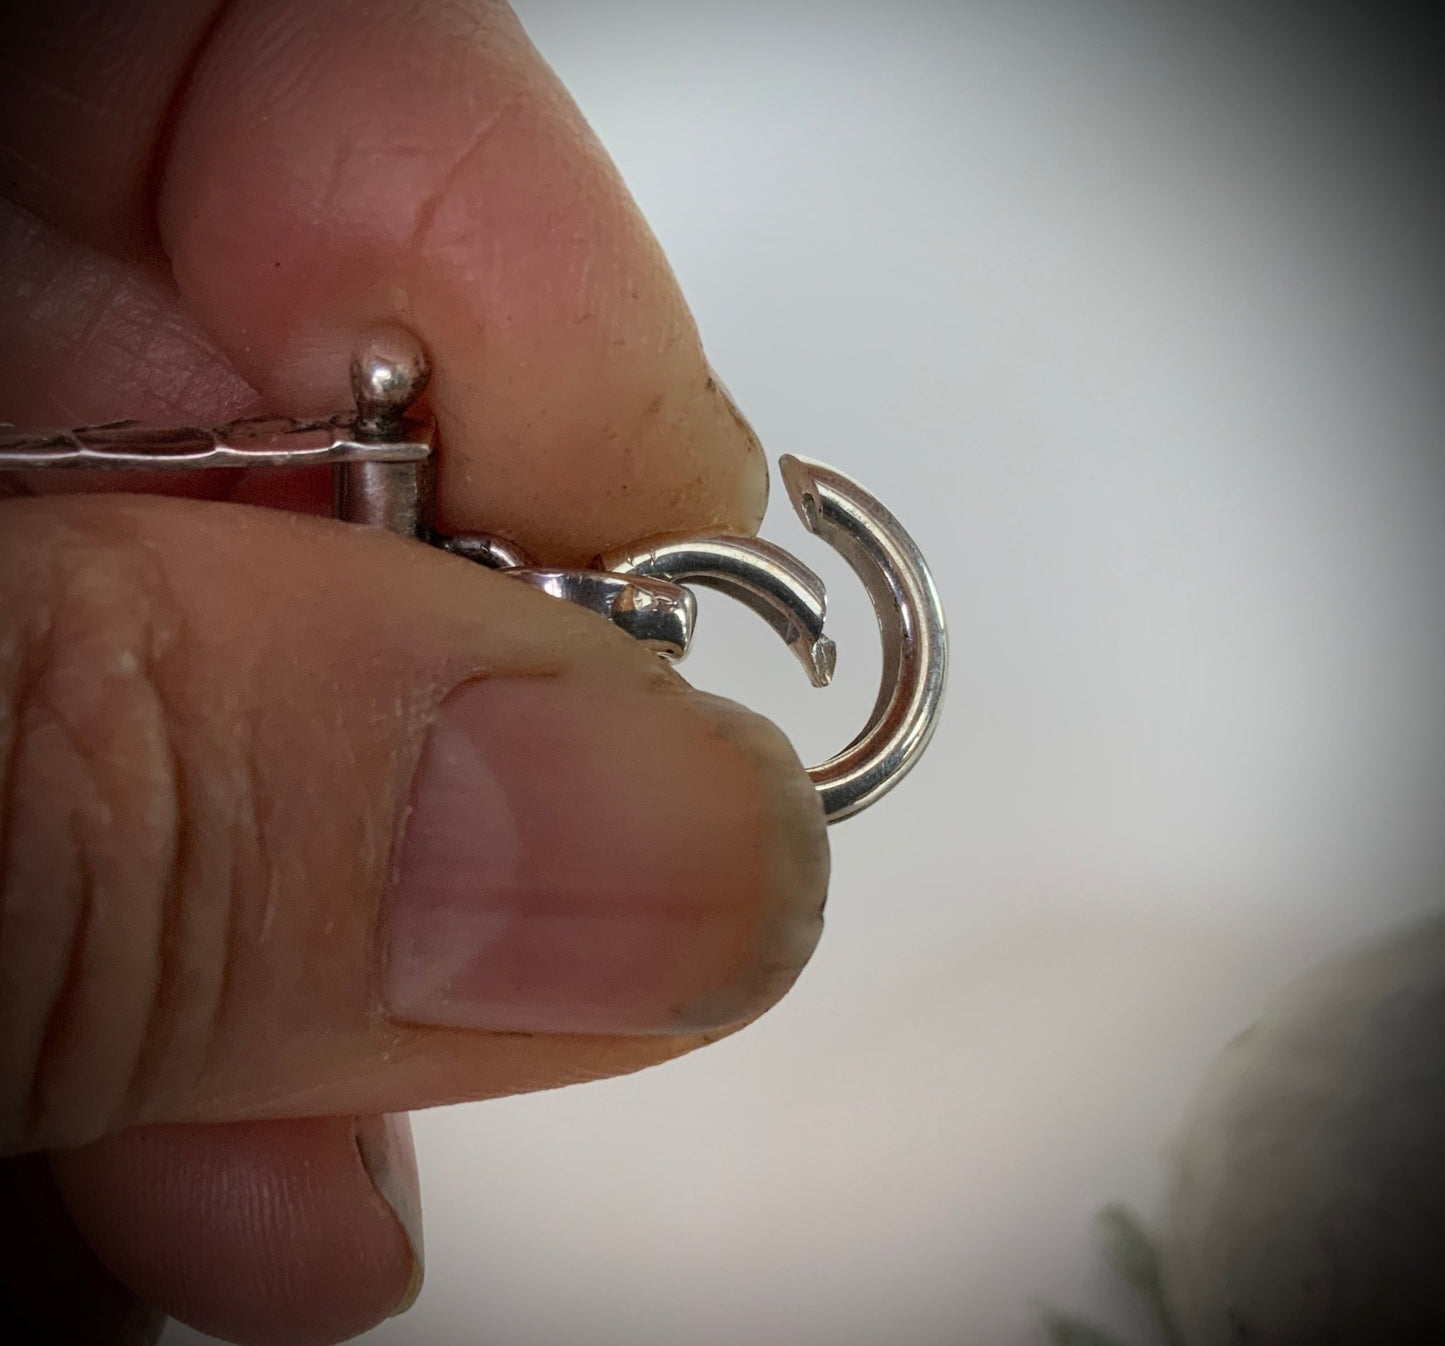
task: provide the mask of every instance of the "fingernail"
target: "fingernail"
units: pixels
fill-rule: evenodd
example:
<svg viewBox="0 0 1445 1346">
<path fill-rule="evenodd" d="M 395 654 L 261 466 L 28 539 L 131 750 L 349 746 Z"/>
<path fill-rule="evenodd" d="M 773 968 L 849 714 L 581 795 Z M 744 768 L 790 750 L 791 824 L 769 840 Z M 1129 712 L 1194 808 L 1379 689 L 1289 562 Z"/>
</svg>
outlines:
<svg viewBox="0 0 1445 1346">
<path fill-rule="evenodd" d="M 393 891 L 382 917 L 383 997 L 392 1016 L 416 1023 L 511 1031 L 633 1034 L 697 1031 L 737 1024 L 761 1011 L 791 984 L 817 942 L 827 878 L 827 850 L 820 805 L 789 744 L 773 726 L 732 703 L 660 682 L 653 688 L 604 688 L 578 677 L 479 680 L 460 687 L 442 704 L 417 770 Z"/>
<path fill-rule="evenodd" d="M 355 1123 L 355 1143 L 363 1166 L 377 1193 L 395 1214 L 411 1253 L 412 1269 L 403 1296 L 389 1316 L 400 1316 L 412 1306 L 420 1293 L 424 1274 L 424 1253 L 419 1185 L 414 1148 L 408 1119 L 404 1114 L 358 1117 Z"/>
</svg>

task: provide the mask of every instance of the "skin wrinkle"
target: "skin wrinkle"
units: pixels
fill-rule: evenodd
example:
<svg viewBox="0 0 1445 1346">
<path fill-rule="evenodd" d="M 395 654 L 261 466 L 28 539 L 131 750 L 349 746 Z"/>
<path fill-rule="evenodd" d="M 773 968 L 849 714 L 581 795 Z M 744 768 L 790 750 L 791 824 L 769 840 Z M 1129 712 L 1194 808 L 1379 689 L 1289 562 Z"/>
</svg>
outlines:
<svg viewBox="0 0 1445 1346">
<path fill-rule="evenodd" d="M 417 208 L 405 250 L 414 258 L 423 252 L 435 226 L 439 212 L 456 190 L 459 179 L 474 159 L 484 152 L 498 129 L 519 104 L 520 100 L 512 97 L 500 103 L 489 117 L 476 127 L 469 141 L 442 174 L 435 185 L 423 198 Z"/>
<path fill-rule="evenodd" d="M 266 105 L 268 119 L 285 119 L 310 96 L 311 87 L 327 58 L 325 45 L 295 40 L 297 34 L 305 35 L 310 16 L 299 6 L 296 13 L 284 13 L 279 24 L 263 28 L 264 38 L 254 38 L 247 64 L 261 70 L 277 69 L 285 73 L 284 82 L 274 80 L 246 91 L 252 105 Z M 353 199 L 366 200 L 365 190 L 377 176 L 378 146 L 359 132 L 338 141 L 322 174 L 290 183 L 296 200 L 308 202 L 306 213 L 312 224 L 318 226 L 335 213 L 344 218 Z M 477 131 L 472 141 L 462 147 L 453 163 L 445 169 L 435 186 L 415 194 L 421 202 L 408 225 L 409 242 L 403 240 L 403 249 L 415 252 L 418 238 L 424 236 L 438 199 L 447 193 L 469 157 L 487 139 L 509 104 L 504 103 Z M 421 139 L 412 147 L 389 140 L 381 147 L 383 158 L 394 161 L 428 158 L 433 148 L 431 142 Z M 486 24 L 475 17 L 459 40 L 475 42 L 486 38 Z M 367 210 L 364 221 L 373 228 L 381 217 Z M 268 45 L 279 57 L 284 51 L 291 59 L 267 60 Z M 307 60 L 299 63 L 293 58 L 296 50 L 308 51 Z M 388 29 L 396 24 L 397 15 L 388 14 Z"/>
<path fill-rule="evenodd" d="M 86 363 L 90 353 L 88 349 L 97 329 L 108 317 L 115 299 L 127 286 L 128 278 L 123 272 L 97 269 L 92 275 L 100 293 L 88 306 L 89 312 L 81 327 L 66 343 L 69 358 L 68 363 L 61 365 L 59 382 L 68 382 L 70 371 Z M 57 288 L 69 284 L 69 277 L 61 261 L 51 283 Z"/>
<path fill-rule="evenodd" d="M 15 812 L 18 806 L 18 761 L 23 743 L 21 725 L 25 708 L 33 698 L 33 671 L 25 666 L 24 655 L 36 649 L 37 645 L 27 642 L 20 646 L 23 660 L 17 683 L 6 700 L 8 734 L 5 753 L 5 771 L 3 801 L 0 805 L 0 950 L 8 947 L 7 925 L 16 919 L 6 896 L 10 893 Z M 35 1094 L 33 1081 L 39 1069 L 40 1042 L 43 1038 L 43 1029 L 25 1074 L 32 1080 L 26 1112 L 33 1111 Z M 43 626 L 39 650 L 49 644 L 52 624 L 47 608 L 43 608 L 47 618 Z"/>
<path fill-rule="evenodd" d="M 182 936 L 184 885 L 188 876 L 188 791 L 169 706 L 165 702 L 157 675 L 158 653 L 154 637 L 147 652 L 146 680 L 160 703 L 160 731 L 164 746 L 165 791 L 171 800 L 166 852 L 161 861 L 165 878 L 161 893 L 155 970 L 140 1037 L 129 1077 L 106 1129 L 117 1129 L 136 1113 L 135 1102 L 146 1085 L 155 1093 L 153 1081 L 157 1060 L 164 1056 L 162 1043 L 174 1036 L 174 1028 L 166 1019 L 174 1013 L 179 972 L 176 961 L 184 951 Z"/>
<path fill-rule="evenodd" d="M 7 750 L 6 806 L 4 817 L 4 868 L 0 870 L 0 927 L 2 931 L 10 903 L 4 899 L 10 892 L 14 817 L 18 807 L 17 796 L 20 759 L 27 742 L 25 726 L 30 708 L 40 695 L 43 672 L 54 659 L 56 605 L 41 602 L 37 608 L 39 624 L 24 631 L 18 646 L 21 656 L 21 666 L 13 695 L 8 703 L 11 740 Z M 49 1032 L 48 1023 L 35 1037 L 34 1050 L 29 1056 L 29 1066 L 22 1072 L 31 1083 L 21 1112 L 22 1126 L 35 1115 L 39 1097 L 39 1083 L 43 1068 L 43 1046 Z M 60 562 L 58 554 L 52 550 L 47 556 L 49 575 L 46 583 L 55 584 Z M 51 1015 L 56 998 L 62 992 L 58 989 L 51 993 Z M 68 963 L 75 958 L 74 944 L 68 947 Z M 62 988 L 69 973 L 63 969 L 59 980 Z M 0 1150 L 6 1149 L 6 1140 L 0 1140 Z M 73 819 L 68 825 L 73 834 Z"/>
<path fill-rule="evenodd" d="M 90 364 L 114 373 L 120 382 L 142 381 L 168 402 L 174 402 L 166 362 L 155 360 L 156 338 L 164 319 L 158 310 L 147 305 L 128 277 L 121 276 L 109 290 L 103 303 L 97 306 L 92 321 L 74 346 L 71 368 Z M 135 374 L 142 371 L 147 377 L 135 380 Z"/>
<path fill-rule="evenodd" d="M 31 296 L 33 303 L 25 316 L 35 331 L 53 334 L 53 345 L 59 365 L 57 383 L 65 384 L 67 370 L 75 368 L 74 347 L 102 316 L 106 292 L 117 287 L 109 269 L 94 267 L 62 271 L 63 263 L 57 262 L 56 270 L 47 278 L 44 286 Z"/>
<path fill-rule="evenodd" d="M 243 908 L 241 866 L 233 860 L 228 868 L 227 909 L 219 973 L 198 1061 L 198 1068 L 190 1090 L 190 1098 L 194 1100 L 202 1082 L 211 1072 L 220 1053 L 221 1036 L 228 1006 L 232 1003 L 237 979 L 237 965 L 240 936 L 240 919 Z M 248 734 L 248 746 L 242 757 L 247 765 L 249 788 L 244 797 L 249 804 L 256 796 L 260 785 Z M 231 834 L 246 829 L 251 837 L 258 835 L 254 826 L 254 808 L 236 811 L 231 824 Z M 272 886 L 268 877 L 268 892 Z"/>
<path fill-rule="evenodd" d="M 0 704 L 0 722 L 5 728 L 4 748 L 0 758 L 0 839 L 0 885 L 10 872 L 12 833 L 17 787 L 17 758 L 21 744 L 18 711 L 27 703 L 36 649 L 42 650 L 50 642 L 52 625 L 48 608 L 42 605 L 44 617 L 37 641 L 18 637 L 4 642 L 3 651 L 5 677 L 4 700 Z M 5 928 L 8 917 L 8 905 L 3 899 L 5 889 L 0 886 L 0 949 L 5 948 Z"/>
<path fill-rule="evenodd" d="M 60 1034 L 65 1014 L 83 995 L 84 955 L 94 911 L 94 876 L 87 851 L 80 839 L 78 825 L 72 813 L 68 821 L 71 854 L 79 871 L 77 887 L 78 907 L 70 922 L 67 958 L 58 985 L 51 997 L 44 1026 L 37 1038 L 28 1097 L 22 1119 L 22 1135 L 16 1138 L 23 1146 L 24 1136 L 50 1131 L 50 1120 L 46 1108 L 54 1054 L 51 1047 Z M 9 1145 L 0 1140 L 0 1152 L 9 1152 Z M 66 1130 L 63 1119 L 58 1131 Z"/>
<path fill-rule="evenodd" d="M 263 74 L 245 93 L 255 103 L 264 103 L 273 115 L 279 118 L 290 114 L 303 104 L 326 59 L 324 47 L 318 44 L 311 51 L 306 62 L 295 62 L 294 54 L 311 46 L 303 39 L 310 17 L 305 5 L 289 5 L 279 11 L 280 22 L 252 31 L 251 68 Z"/>
<path fill-rule="evenodd" d="M 130 1122 L 140 1115 L 142 1099 L 153 1109 L 192 1098 L 205 1072 L 221 1000 L 226 961 L 219 960 L 223 975 L 215 975 L 216 961 L 201 959 L 202 976 L 194 976 L 189 961 L 177 961 L 176 953 L 191 954 L 206 935 L 184 920 L 191 912 L 199 919 L 209 915 L 209 904 L 187 904 L 183 899 L 190 885 L 210 882 L 219 868 L 227 873 L 224 929 L 229 931 L 236 911 L 236 845 L 197 844 L 205 816 L 215 808 L 200 783 L 189 780 L 185 753 L 176 743 L 180 698 L 167 694 L 173 680 L 183 680 L 191 631 L 185 608 L 166 585 L 166 611 L 176 614 L 174 627 L 167 629 L 153 623 L 148 653 L 150 681 L 162 705 L 161 718 L 168 747 L 174 804 L 174 840 L 161 920 L 161 962 L 146 1033 L 127 1096 L 127 1113 L 116 1122 Z M 249 797 L 230 791 L 226 811 L 233 823 L 222 835 L 233 836 L 237 828 L 250 826 Z M 207 1026 L 188 1040 L 184 1028 L 202 1018 Z M 156 572 L 165 586 L 165 568 L 155 559 Z M 179 1042 L 189 1043 L 183 1057 Z"/>
<path fill-rule="evenodd" d="M 351 133 L 338 140 L 329 158 L 324 171 L 315 181 L 314 187 L 316 199 L 308 211 L 312 227 L 321 225 L 329 215 L 333 213 L 338 202 L 346 199 L 351 181 L 350 167 L 358 156 L 358 135 Z"/>
<path fill-rule="evenodd" d="M 105 1028 L 86 1019 L 75 1008 L 87 1006 L 79 967 L 88 966 L 85 982 L 96 979 L 91 963 L 105 964 L 107 951 L 88 948 L 101 900 L 100 878 L 93 862 L 96 846 L 87 842 L 83 808 L 76 807 L 70 814 L 73 852 L 80 868 L 82 914 L 75 938 L 77 960 L 66 973 L 77 977 L 76 985 L 63 987 L 42 1040 L 41 1057 L 63 1070 L 73 1067 L 67 1053 L 52 1050 L 61 1033 L 73 1029 L 78 1052 L 83 1059 L 89 1036 Z M 166 801 L 159 818 L 148 809 L 145 833 L 148 839 L 164 833 L 159 868 L 150 864 L 152 882 L 159 891 L 136 894 L 122 875 L 118 879 L 122 903 L 146 914 L 154 910 L 159 923 L 174 882 L 174 872 L 167 860 L 175 857 L 178 820 L 177 780 L 152 753 L 146 753 L 147 777 L 141 787 L 147 802 L 158 805 Z M 103 1126 L 106 1130 L 124 1116 L 127 1094 L 141 1062 L 162 973 L 164 926 L 158 923 L 152 935 L 138 942 L 148 961 L 148 974 L 134 991 L 148 996 L 148 1004 L 140 1019 L 135 1041 L 123 1047 L 132 1062 Z M 82 734 L 61 705 L 49 702 L 42 675 L 39 704 L 48 710 L 42 722 L 59 730 L 91 789 L 102 813 L 101 826 L 108 832 L 119 809 L 107 790 L 110 771 L 97 765 L 94 747 L 87 751 Z M 141 731 L 152 745 L 157 738 L 170 745 L 166 712 L 154 684 L 146 677 L 136 678 L 134 669 L 126 665 L 120 672 L 128 686 L 119 696 L 125 706 L 141 709 Z M 122 639 L 119 659 L 134 658 L 133 649 L 153 643 L 155 600 L 142 598 L 146 620 Z M 107 685 L 84 689 L 109 702 L 118 695 Z M 152 567 L 142 589 L 153 583 L 167 588 L 162 572 Z M 128 940 L 127 945 L 136 951 L 138 941 Z M 121 1016 L 108 1016 L 111 1023 Z"/>
<path fill-rule="evenodd" d="M 174 1041 L 167 1046 L 166 1067 L 171 1080 L 165 1091 L 152 1087 L 133 1099 L 132 1120 L 140 1116 L 145 1103 L 155 1110 L 158 1097 L 174 1101 L 173 1106 L 187 1107 L 198 1091 L 214 1046 L 218 1012 L 223 1000 L 227 963 L 224 953 L 220 959 L 202 959 L 203 974 L 200 978 L 188 977 L 185 993 L 172 995 L 173 1013 L 182 1013 L 186 1023 L 199 1019 L 205 1024 L 195 1035 L 183 1076 L 178 1066 Z M 221 923 L 221 947 L 224 952 L 235 917 L 239 894 L 234 846 L 207 846 L 203 863 L 208 874 L 224 869 L 225 883 L 214 885 L 223 903 L 224 919 Z M 200 860 L 194 846 L 185 845 L 178 868 L 188 882 Z M 196 936 L 184 946 L 189 953 Z"/>
<path fill-rule="evenodd" d="M 94 334 L 95 343 L 104 342 L 121 358 L 116 360 L 117 367 L 128 365 L 145 367 L 156 390 L 175 403 L 181 402 L 179 395 L 193 375 L 184 327 L 172 315 L 157 307 L 134 301 L 141 298 L 128 284 L 116 293 L 112 308 L 117 320 Z"/>
<path fill-rule="evenodd" d="M 264 895 L 255 934 L 256 944 L 263 945 L 270 939 L 280 907 L 279 896 L 282 884 L 282 865 L 275 840 L 275 812 L 262 768 L 264 750 L 257 745 L 255 724 L 248 719 L 244 754 L 248 827 L 257 844 L 257 858 L 263 881 L 259 886 Z M 236 926 L 233 955 L 239 958 L 243 945 L 243 926 Z M 222 1008 L 222 1019 L 229 1018 Z M 326 801 L 319 801 L 322 808 Z"/>
<path fill-rule="evenodd" d="M 12 413 L 30 423 L 81 423 L 127 416 L 161 420 L 192 420 L 197 405 L 206 405 L 217 420 L 255 408 L 255 394 L 217 353 L 194 322 L 167 299 L 158 281 L 84 246 L 59 240 L 48 225 L 11 204 L 0 205 L 0 244 L 16 261 L 0 273 L 8 302 L 0 325 L 18 351 L 19 366 L 29 377 L 14 379 L 20 404 Z M 83 390 L 84 405 L 65 395 L 66 389 Z"/>
<path fill-rule="evenodd" d="M 80 604 L 70 624 L 103 634 L 102 649 L 86 648 L 79 691 L 67 693 L 60 703 L 49 701 L 44 668 L 31 671 L 36 689 L 23 699 L 48 732 L 60 734 L 95 792 L 96 807 L 71 803 L 71 856 L 86 867 L 88 930 L 105 902 L 111 911 L 107 926 L 128 908 L 142 917 L 141 926 L 122 920 L 121 947 L 154 962 L 148 972 L 127 981 L 119 1020 L 124 1027 L 134 1009 L 135 1029 L 122 1044 L 111 1040 L 118 1016 L 77 1021 L 73 1001 L 65 1001 L 73 1039 L 53 1063 L 72 1092 L 74 1061 L 94 1052 L 93 1036 L 121 1070 L 111 1115 L 97 1125 L 127 1122 L 132 1097 L 159 1055 L 172 1067 L 171 1025 L 185 1024 L 196 1007 L 194 1000 L 173 992 L 177 983 L 167 949 L 178 937 L 174 916 L 183 876 L 189 797 L 173 730 L 178 723 L 167 700 L 161 665 L 182 646 L 185 624 L 159 561 L 143 543 L 127 554 L 146 563 L 139 575 L 131 567 L 118 571 L 125 592 L 141 592 L 142 600 L 115 602 L 114 566 L 98 570 L 90 561 L 94 543 L 81 528 L 43 548 L 55 577 L 49 583 L 71 597 L 32 605 L 53 643 L 59 639 L 56 614 Z M 109 866 L 93 867 L 95 858 L 107 854 L 113 819 L 138 803 L 145 836 L 155 841 L 157 854 L 138 872 L 111 875 L 125 904 L 117 905 L 103 890 Z M 83 750 L 87 736 L 75 718 L 111 720 L 115 705 L 133 713 L 122 722 L 122 738 Z M 139 741 L 146 774 L 138 788 L 112 774 L 129 770 Z M 92 621 L 97 600 L 105 612 L 122 616 L 120 630 Z M 100 976 L 114 982 L 117 966 L 101 949 Z M 61 1126 L 89 1132 L 90 1122 L 61 1115 Z M 44 1040 L 48 1060 L 57 1034 L 49 1030 Z M 110 576 L 97 596 L 94 581 L 101 574 Z M 96 951 L 85 947 L 79 956 L 96 963 Z M 76 669 L 61 668 L 57 676 L 73 678 Z M 101 816 L 86 826 L 86 818 L 99 807 Z M 33 1113 L 43 1121 L 43 1099 Z"/>
</svg>

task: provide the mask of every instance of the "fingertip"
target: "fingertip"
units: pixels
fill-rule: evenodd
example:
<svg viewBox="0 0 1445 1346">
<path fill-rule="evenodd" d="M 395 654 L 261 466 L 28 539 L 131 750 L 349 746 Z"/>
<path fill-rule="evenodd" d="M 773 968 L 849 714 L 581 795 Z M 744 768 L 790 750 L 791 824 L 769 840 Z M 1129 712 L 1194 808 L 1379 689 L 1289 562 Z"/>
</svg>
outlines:
<svg viewBox="0 0 1445 1346">
<path fill-rule="evenodd" d="M 161 228 L 182 296 L 245 375 L 276 408 L 309 415 L 348 404 L 347 369 L 358 336 L 380 323 L 400 323 L 420 335 L 434 364 L 430 401 L 439 421 L 441 522 L 454 531 L 488 530 L 509 537 L 543 559 L 570 564 L 646 535 L 755 529 L 766 497 L 766 469 L 756 439 L 709 371 L 694 323 L 663 255 L 607 155 L 506 6 L 494 4 L 399 6 L 371 3 L 233 6 L 212 36 L 177 119 L 160 201 Z"/>
<path fill-rule="evenodd" d="M 379 1119 L 320 1118 L 304 1120 L 139 1128 L 53 1157 L 57 1181 L 77 1227 L 112 1274 L 141 1298 L 199 1330 L 247 1346 L 320 1346 L 352 1337 L 408 1306 L 420 1285 L 419 1248 L 405 1226 L 415 1222 L 414 1169 L 402 1130 Z"/>
</svg>

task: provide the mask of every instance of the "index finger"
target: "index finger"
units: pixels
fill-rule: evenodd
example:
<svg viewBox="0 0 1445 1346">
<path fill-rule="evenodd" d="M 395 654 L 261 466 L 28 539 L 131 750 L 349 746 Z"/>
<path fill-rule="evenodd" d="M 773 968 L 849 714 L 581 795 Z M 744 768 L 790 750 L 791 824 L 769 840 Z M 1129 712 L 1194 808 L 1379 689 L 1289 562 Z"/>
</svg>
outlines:
<svg viewBox="0 0 1445 1346">
<path fill-rule="evenodd" d="M 347 356 L 360 335 L 380 322 L 400 322 L 419 334 L 434 361 L 432 399 L 444 447 L 439 491 L 444 526 L 498 531 L 557 561 L 575 561 L 647 534 L 753 530 L 766 500 L 766 471 L 756 440 L 708 369 L 695 327 L 662 255 L 600 146 L 507 7 L 494 3 L 396 5 L 385 0 L 235 0 L 206 28 L 187 5 L 127 4 L 142 21 L 104 34 L 110 45 L 67 50 L 61 63 L 21 35 L 18 60 L 48 67 L 43 84 L 80 84 L 100 111 L 28 149 L 47 156 L 51 170 L 23 181 L 25 206 L 144 265 L 150 242 L 158 237 L 181 301 L 270 408 L 307 413 L 347 405 Z M 77 206 L 93 156 L 74 150 L 93 121 L 103 129 L 109 173 L 101 202 Z M 90 79 L 88 72 L 143 68 L 145 84 Z"/>
</svg>

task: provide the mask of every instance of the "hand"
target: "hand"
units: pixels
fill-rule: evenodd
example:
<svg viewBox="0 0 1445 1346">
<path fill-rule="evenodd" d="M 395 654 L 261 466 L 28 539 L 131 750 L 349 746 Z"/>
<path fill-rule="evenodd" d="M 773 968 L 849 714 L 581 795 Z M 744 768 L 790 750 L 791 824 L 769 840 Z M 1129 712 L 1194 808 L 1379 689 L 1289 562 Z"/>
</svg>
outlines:
<svg viewBox="0 0 1445 1346">
<path fill-rule="evenodd" d="M 149 1341 L 162 1310 L 237 1342 L 330 1342 L 355 1334 L 409 1302 L 420 1276 L 417 1196 L 404 1110 L 624 1073 L 687 1051 L 755 1016 L 785 992 L 816 942 L 828 866 L 821 812 L 807 777 L 780 733 L 736 706 L 692 691 L 649 653 L 591 615 L 420 545 L 305 514 L 295 475 L 219 480 L 227 500 L 176 499 L 177 483 L 87 482 L 84 495 L 38 477 L 0 508 L 0 760 L 3 764 L 3 905 L 0 909 L 0 1125 L 6 1150 L 6 1320 L 30 1341 Z M 712 376 L 664 260 L 598 145 L 505 6 L 488 2 L 51 0 L 10 21 L 0 140 L 4 158 L 0 414 L 23 425 L 124 418 L 205 422 L 257 410 L 301 414 L 346 407 L 350 348 L 382 321 L 411 327 L 431 353 L 444 526 L 499 532 L 560 564 L 651 534 L 752 529 L 765 503 L 765 467 L 757 443 Z"/>
</svg>

